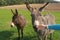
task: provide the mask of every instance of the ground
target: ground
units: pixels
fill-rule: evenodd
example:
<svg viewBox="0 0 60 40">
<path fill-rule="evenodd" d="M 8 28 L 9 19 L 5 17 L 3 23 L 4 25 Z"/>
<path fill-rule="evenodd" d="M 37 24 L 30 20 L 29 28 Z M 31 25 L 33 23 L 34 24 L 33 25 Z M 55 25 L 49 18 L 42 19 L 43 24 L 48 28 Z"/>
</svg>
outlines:
<svg viewBox="0 0 60 40">
<path fill-rule="evenodd" d="M 48 6 L 45 7 L 45 10 L 54 11 L 60 11 L 60 3 L 49 3 Z M 27 9 L 25 5 L 26 4 L 21 4 L 23 5 L 16 5 L 6 6 L 0 7 L 0 9 L 16 9 L 14 8 L 21 9 Z M 34 8 L 38 8 L 42 7 L 45 3 L 43 4 L 30 4 L 30 6 L 32 6 Z"/>
</svg>

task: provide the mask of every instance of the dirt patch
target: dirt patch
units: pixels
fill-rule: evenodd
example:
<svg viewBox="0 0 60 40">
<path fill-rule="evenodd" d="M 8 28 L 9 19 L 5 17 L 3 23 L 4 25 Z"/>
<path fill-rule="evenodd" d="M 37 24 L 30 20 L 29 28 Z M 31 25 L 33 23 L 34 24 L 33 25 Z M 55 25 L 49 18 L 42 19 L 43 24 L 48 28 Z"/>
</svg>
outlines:
<svg viewBox="0 0 60 40">
<path fill-rule="evenodd" d="M 47 11 L 60 11 L 60 3 L 51 3 L 46 7 L 44 9 Z M 25 5 L 25 4 L 21 5 L 14 5 L 8 6 L 0 7 L 0 9 L 25 9 L 26 10 L 27 9 Z M 45 4 L 29 4 L 34 8 L 39 8 L 43 6 Z"/>
</svg>

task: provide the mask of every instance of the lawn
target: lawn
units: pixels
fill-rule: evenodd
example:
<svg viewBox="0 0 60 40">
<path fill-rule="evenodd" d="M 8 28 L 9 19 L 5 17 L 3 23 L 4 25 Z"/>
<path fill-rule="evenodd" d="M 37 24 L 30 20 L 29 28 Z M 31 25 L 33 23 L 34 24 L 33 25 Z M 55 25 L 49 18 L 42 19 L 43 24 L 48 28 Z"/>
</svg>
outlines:
<svg viewBox="0 0 60 40">
<path fill-rule="evenodd" d="M 11 9 L 0 9 L 0 40 L 17 40 L 17 38 L 18 36 L 16 27 L 11 28 L 10 26 L 11 20 L 11 19 L 13 15 L 10 10 Z M 19 13 L 24 15 L 27 21 L 27 23 L 24 29 L 24 36 L 23 40 L 37 40 L 37 38 L 36 33 L 35 33 L 31 24 L 31 20 L 30 13 L 28 10 L 18 10 Z M 59 32 L 58 30 L 54 32 L 53 35 L 53 40 L 60 40 L 60 30 Z M 54 16 L 55 14 L 56 19 L 56 23 L 60 23 L 60 12 L 51 12 Z M 48 12 L 42 12 L 43 14 Z"/>
</svg>

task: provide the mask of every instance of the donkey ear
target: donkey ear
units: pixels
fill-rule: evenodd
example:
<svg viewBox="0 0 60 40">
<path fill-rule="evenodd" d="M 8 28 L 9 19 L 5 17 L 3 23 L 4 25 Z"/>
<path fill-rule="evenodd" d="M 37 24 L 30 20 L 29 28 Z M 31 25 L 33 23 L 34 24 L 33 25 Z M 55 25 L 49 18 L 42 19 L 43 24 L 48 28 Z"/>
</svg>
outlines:
<svg viewBox="0 0 60 40">
<path fill-rule="evenodd" d="M 12 9 L 11 8 L 11 12 L 14 14 L 15 14 Z"/>
<path fill-rule="evenodd" d="M 28 5 L 29 4 L 28 0 L 24 0 L 24 3 Z"/>
<path fill-rule="evenodd" d="M 26 0 L 25 1 L 26 6 L 29 11 L 33 11 L 33 8 L 30 6 L 28 1 Z"/>
<path fill-rule="evenodd" d="M 18 15 L 18 12 L 16 8 L 15 11 L 16 15 Z"/>
<path fill-rule="evenodd" d="M 42 11 L 49 3 L 48 1 L 45 5 L 39 8 L 39 11 Z"/>
</svg>

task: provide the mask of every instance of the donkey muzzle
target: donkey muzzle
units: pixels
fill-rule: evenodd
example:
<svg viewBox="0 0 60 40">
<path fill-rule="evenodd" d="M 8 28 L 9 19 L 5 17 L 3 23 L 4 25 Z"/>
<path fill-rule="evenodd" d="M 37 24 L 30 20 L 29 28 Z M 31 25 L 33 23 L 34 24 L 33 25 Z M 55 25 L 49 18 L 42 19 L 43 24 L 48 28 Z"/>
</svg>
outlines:
<svg viewBox="0 0 60 40">
<path fill-rule="evenodd" d="M 12 21 L 11 26 L 12 27 L 14 27 L 14 23 Z"/>
</svg>

